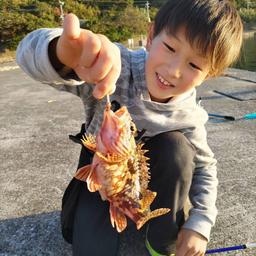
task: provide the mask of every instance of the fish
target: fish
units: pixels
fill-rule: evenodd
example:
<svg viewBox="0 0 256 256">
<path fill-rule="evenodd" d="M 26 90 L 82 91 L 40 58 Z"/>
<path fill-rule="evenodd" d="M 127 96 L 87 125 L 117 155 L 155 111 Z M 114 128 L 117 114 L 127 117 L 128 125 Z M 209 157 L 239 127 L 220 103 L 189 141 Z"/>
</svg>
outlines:
<svg viewBox="0 0 256 256">
<path fill-rule="evenodd" d="M 127 221 L 126 216 L 135 222 L 138 230 L 150 219 L 160 216 L 169 212 L 170 208 L 162 208 L 151 211 L 150 206 L 158 193 L 148 190 L 148 184 L 150 179 L 149 164 L 146 162 L 150 159 L 144 155 L 148 150 L 142 148 L 144 144 L 140 143 L 136 144 L 135 137 L 137 131 L 136 127 L 126 106 L 123 106 L 115 112 L 111 110 L 111 103 L 107 101 L 107 106 L 104 110 L 104 114 L 102 126 L 96 136 L 91 135 L 83 135 L 82 142 L 85 147 L 94 152 L 92 163 L 81 168 L 77 172 L 74 177 L 79 180 L 86 182 L 89 191 L 94 192 L 99 191 L 102 201 L 108 200 L 110 203 L 109 213 L 110 211 L 110 220 L 113 227 L 120 233 L 127 227 Z"/>
</svg>

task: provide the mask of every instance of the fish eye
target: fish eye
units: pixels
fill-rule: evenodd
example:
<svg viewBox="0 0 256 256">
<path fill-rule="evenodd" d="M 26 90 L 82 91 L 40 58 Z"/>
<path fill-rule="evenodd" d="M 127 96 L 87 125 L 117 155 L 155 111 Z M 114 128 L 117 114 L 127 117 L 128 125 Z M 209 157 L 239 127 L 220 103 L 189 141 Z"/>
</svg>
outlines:
<svg viewBox="0 0 256 256">
<path fill-rule="evenodd" d="M 132 132 L 135 131 L 135 126 L 133 125 L 132 124 L 130 128 Z"/>
<path fill-rule="evenodd" d="M 130 124 L 130 128 L 131 134 L 134 134 L 132 135 L 136 134 L 137 130 L 135 125 L 132 121 Z"/>
</svg>

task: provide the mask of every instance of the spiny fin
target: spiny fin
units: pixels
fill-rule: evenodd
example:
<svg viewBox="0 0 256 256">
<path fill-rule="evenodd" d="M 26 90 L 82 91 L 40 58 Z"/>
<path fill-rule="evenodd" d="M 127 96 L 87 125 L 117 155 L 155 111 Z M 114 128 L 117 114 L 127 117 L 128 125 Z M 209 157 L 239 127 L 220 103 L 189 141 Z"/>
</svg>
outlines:
<svg viewBox="0 0 256 256">
<path fill-rule="evenodd" d="M 143 190 L 145 191 L 141 191 L 142 197 L 139 203 L 140 203 L 141 207 L 141 211 L 144 212 L 144 211 L 147 207 L 151 205 L 151 204 L 155 198 L 157 194 L 156 192 L 153 192 L 149 190 Z"/>
<path fill-rule="evenodd" d="M 91 192 L 95 192 L 101 189 L 102 185 L 100 183 L 98 179 L 97 174 L 95 170 L 93 170 L 89 175 L 86 181 L 87 181 L 87 186 L 89 191 Z"/>
<path fill-rule="evenodd" d="M 84 146 L 91 150 L 95 152 L 96 150 L 96 137 L 91 134 L 90 133 L 88 137 L 85 133 L 85 135 L 83 135 L 81 140 Z"/>
<path fill-rule="evenodd" d="M 156 210 L 155 210 L 151 212 L 151 213 L 137 221 L 136 226 L 137 224 L 137 229 L 139 230 L 149 219 L 157 217 L 165 214 L 169 212 L 171 210 L 168 208 L 161 208 Z"/>
<path fill-rule="evenodd" d="M 97 155 L 108 163 L 112 163 L 111 164 L 115 163 L 119 163 L 124 160 L 124 157 L 116 154 L 115 153 L 111 154 L 107 154 L 107 156 L 104 155 L 97 151 L 96 153 Z"/>
<path fill-rule="evenodd" d="M 91 165 L 86 165 L 88 166 L 85 166 L 79 169 L 75 175 L 74 177 L 79 180 L 84 181 L 86 181 L 88 177 L 91 170 Z"/>
<path fill-rule="evenodd" d="M 116 228 L 119 233 L 120 233 L 126 228 L 127 224 L 127 220 L 124 214 L 118 208 L 113 206 L 113 204 L 111 204 L 110 207 L 110 213 L 111 223 L 113 227 L 114 227 L 116 223 Z"/>
</svg>

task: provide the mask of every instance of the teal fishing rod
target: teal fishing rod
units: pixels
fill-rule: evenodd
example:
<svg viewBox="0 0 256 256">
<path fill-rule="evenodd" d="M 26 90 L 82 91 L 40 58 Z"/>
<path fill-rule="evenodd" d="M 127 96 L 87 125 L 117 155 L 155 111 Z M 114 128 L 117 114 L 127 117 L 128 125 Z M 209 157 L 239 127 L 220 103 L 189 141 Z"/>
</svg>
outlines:
<svg viewBox="0 0 256 256">
<path fill-rule="evenodd" d="M 227 116 L 214 114 L 210 114 L 208 113 L 209 116 L 217 117 L 226 119 L 231 120 L 235 120 L 235 117 L 231 116 Z"/>
<path fill-rule="evenodd" d="M 206 251 L 205 254 L 210 254 L 222 252 L 229 251 L 238 250 L 243 249 L 252 248 L 256 247 L 256 244 L 246 244 L 248 245 L 244 244 L 246 245 L 242 245 L 230 247 L 223 248 L 211 250 Z"/>
<path fill-rule="evenodd" d="M 230 116 L 215 114 L 208 113 L 208 116 L 213 117 L 221 118 L 234 121 L 235 120 L 237 119 L 233 116 Z M 256 119 L 256 113 L 250 113 L 252 114 L 248 114 L 243 117 L 246 119 Z M 202 108 L 204 107 L 202 105 L 201 107 L 202 98 L 203 97 L 199 97 L 199 101 L 197 105 Z"/>
</svg>

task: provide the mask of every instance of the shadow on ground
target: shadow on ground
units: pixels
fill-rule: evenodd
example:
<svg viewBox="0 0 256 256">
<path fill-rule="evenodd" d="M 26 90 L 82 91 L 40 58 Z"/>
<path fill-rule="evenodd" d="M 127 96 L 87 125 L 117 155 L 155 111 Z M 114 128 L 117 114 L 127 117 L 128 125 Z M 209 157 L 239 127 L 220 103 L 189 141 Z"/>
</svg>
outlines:
<svg viewBox="0 0 256 256">
<path fill-rule="evenodd" d="M 59 211 L 55 212 L 47 213 L 12 219 L 4 220 L 0 221 L 0 231 L 2 238 L 0 246 L 0 252 L 5 252 L 0 254 L 1 255 L 24 255 L 28 256 L 43 255 L 50 255 L 67 256 L 72 254 L 72 247 L 67 243 L 63 239 L 61 235 Z"/>
<path fill-rule="evenodd" d="M 54 211 L 56 212 L 45 213 L 24 217 L 4 220 L 0 221 L 0 233 L 2 237 L 0 245 L 0 256 L 6 256 L 4 255 L 12 256 L 16 255 L 19 256 L 23 255 L 28 256 L 42 255 L 47 256 L 68 256 L 72 255 L 72 245 L 68 244 L 62 237 L 60 223 L 60 211 Z M 119 235 L 119 244 L 120 242 L 118 256 L 148 255 L 144 245 L 145 239 L 145 226 L 138 232 L 133 222 L 128 220 L 128 226 L 125 231 Z"/>
</svg>

